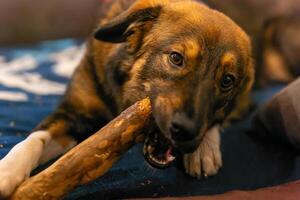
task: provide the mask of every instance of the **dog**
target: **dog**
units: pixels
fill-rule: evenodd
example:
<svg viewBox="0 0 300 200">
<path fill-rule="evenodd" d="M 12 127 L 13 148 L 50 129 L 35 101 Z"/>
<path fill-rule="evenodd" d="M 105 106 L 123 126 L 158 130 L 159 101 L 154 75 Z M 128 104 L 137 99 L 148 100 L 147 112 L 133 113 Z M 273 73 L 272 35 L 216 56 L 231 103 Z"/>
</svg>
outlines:
<svg viewBox="0 0 300 200">
<path fill-rule="evenodd" d="M 174 160 L 172 150 L 182 152 L 185 171 L 191 176 L 199 178 L 215 175 L 222 165 L 220 146 L 220 129 L 233 118 L 237 117 L 246 110 L 249 94 L 254 78 L 254 69 L 250 41 L 246 33 L 230 19 L 220 12 L 213 10 L 201 3 L 190 0 L 140 0 L 134 1 L 120 0 L 113 4 L 87 42 L 86 52 L 70 81 L 69 85 L 56 110 L 42 121 L 25 140 L 15 146 L 0 162 L 0 192 L 3 197 L 9 196 L 20 183 L 29 177 L 31 170 L 37 166 L 61 155 L 98 130 L 126 108 L 137 101 L 146 97 L 150 97 L 153 113 L 154 131 L 148 135 L 144 145 L 144 154 L 150 164 L 159 167 L 165 167 Z"/>
</svg>

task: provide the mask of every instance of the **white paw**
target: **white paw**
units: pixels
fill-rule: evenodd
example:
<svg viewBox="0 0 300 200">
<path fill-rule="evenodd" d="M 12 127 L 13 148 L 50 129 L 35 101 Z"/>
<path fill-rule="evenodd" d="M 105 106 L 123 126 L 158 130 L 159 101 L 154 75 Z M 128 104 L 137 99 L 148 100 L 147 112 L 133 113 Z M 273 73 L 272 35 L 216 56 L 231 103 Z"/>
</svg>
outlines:
<svg viewBox="0 0 300 200">
<path fill-rule="evenodd" d="M 204 137 L 201 143 L 196 151 L 192 153 L 184 155 L 184 165 L 186 173 L 193 177 L 195 177 L 199 179 L 202 178 L 207 178 L 208 176 L 212 176 L 216 174 L 222 166 L 222 158 L 220 148 L 220 140 L 219 129 L 218 127 L 214 127 L 208 131 Z"/>
<path fill-rule="evenodd" d="M 27 178 L 28 178 L 29 174 L 25 172 L 22 168 L 16 166 L 16 168 L 12 163 L 1 160 L 0 163 L 0 199 L 6 197 L 8 197 L 15 189 L 15 188 Z"/>
<path fill-rule="evenodd" d="M 32 134 L 23 141 L 14 146 L 10 152 L 0 161 L 0 199 L 4 197 L 8 197 L 25 179 L 29 177 L 31 170 L 35 168 L 37 165 L 45 142 L 42 141 L 41 138 L 46 138 L 44 141 L 47 139 L 44 135 L 46 135 L 46 132 L 40 131 Z"/>
</svg>

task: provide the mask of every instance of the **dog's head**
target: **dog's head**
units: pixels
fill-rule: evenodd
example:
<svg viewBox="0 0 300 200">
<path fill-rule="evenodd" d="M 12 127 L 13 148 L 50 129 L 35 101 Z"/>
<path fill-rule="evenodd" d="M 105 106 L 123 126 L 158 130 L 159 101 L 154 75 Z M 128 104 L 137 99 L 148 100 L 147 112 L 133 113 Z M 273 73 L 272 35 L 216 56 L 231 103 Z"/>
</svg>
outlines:
<svg viewBox="0 0 300 200">
<path fill-rule="evenodd" d="M 150 97 L 155 121 L 165 139 L 159 139 L 155 133 L 145 150 L 153 154 L 155 150 L 154 146 L 166 140 L 174 147 L 185 153 L 194 151 L 198 146 L 203 136 L 208 129 L 217 124 L 222 124 L 237 108 L 241 102 L 248 94 L 253 82 L 253 68 L 251 60 L 251 45 L 248 37 L 232 20 L 220 13 L 194 1 L 140 0 L 135 3 L 125 12 L 100 27 L 95 33 L 96 38 L 103 41 L 118 43 L 123 43 L 123 47 L 132 62 L 132 66 L 129 71 L 129 77 L 122 87 L 125 101 L 132 103 L 146 96 Z M 167 163 L 163 156 L 156 158 L 152 155 L 152 161 L 162 164 Z M 169 149 L 159 145 L 165 153 L 169 153 Z"/>
</svg>

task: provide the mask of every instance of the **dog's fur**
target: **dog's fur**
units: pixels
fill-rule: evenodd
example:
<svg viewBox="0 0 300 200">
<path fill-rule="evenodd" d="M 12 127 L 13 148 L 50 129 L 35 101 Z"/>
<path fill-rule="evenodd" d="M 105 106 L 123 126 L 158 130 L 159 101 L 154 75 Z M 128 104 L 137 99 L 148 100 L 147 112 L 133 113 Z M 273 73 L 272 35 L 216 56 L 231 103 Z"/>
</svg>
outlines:
<svg viewBox="0 0 300 200">
<path fill-rule="evenodd" d="M 251 56 L 251 45 L 248 37 L 237 25 L 224 15 L 201 4 L 193 1 L 173 0 L 139 0 L 135 2 L 125 0 L 114 3 L 109 11 L 101 21 L 93 37 L 89 37 L 85 55 L 75 72 L 64 96 L 54 113 L 47 117 L 28 138 L 14 147 L 7 156 L 0 161 L 0 192 L 1 196 L 7 196 L 25 179 L 29 176 L 31 170 L 40 164 L 60 155 L 99 129 L 127 107 L 137 101 L 147 96 L 151 99 L 155 122 L 165 137 L 180 149 L 188 146 L 195 151 L 184 155 L 184 165 L 187 173 L 198 178 L 215 174 L 222 165 L 219 130 L 225 124 L 232 118 L 238 117 L 246 108 L 248 99 L 248 94 L 253 82 L 254 71 Z M 187 143 L 173 140 L 169 130 L 170 124 L 177 112 L 183 112 L 189 116 L 190 122 L 196 125 L 197 134 L 193 140 Z M 181 68 L 175 67 L 170 64 L 168 57 L 171 51 L 181 52 L 185 59 L 185 66 Z M 229 72 L 235 79 L 231 89 L 224 91 L 220 85 L 223 76 Z"/>
</svg>

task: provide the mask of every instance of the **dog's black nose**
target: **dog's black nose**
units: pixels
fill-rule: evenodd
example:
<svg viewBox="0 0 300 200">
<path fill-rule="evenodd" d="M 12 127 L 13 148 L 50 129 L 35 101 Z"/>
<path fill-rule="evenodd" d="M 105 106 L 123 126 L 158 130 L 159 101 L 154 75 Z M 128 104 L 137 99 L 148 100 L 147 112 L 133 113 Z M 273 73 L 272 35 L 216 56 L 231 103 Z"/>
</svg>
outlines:
<svg viewBox="0 0 300 200">
<path fill-rule="evenodd" d="M 173 140 L 177 142 L 185 142 L 193 140 L 197 135 L 196 127 L 193 121 L 187 117 L 184 113 L 176 113 L 172 121 L 170 128 L 170 132 Z"/>
</svg>

